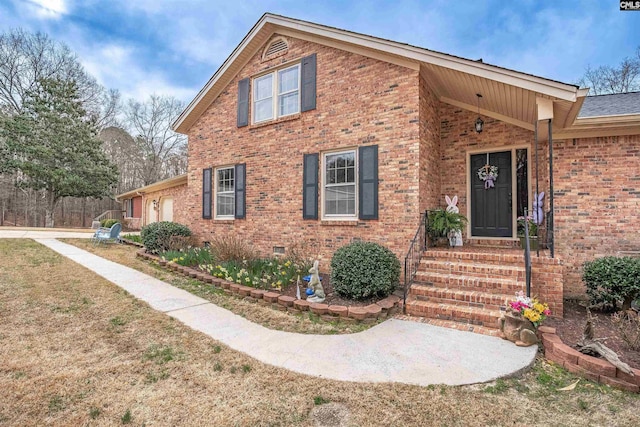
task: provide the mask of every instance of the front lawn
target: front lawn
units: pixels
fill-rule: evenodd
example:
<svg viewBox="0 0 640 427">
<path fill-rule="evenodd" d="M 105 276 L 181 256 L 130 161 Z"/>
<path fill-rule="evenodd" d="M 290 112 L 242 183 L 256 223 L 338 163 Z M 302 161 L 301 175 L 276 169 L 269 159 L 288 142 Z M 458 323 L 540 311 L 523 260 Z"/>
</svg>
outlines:
<svg viewBox="0 0 640 427">
<path fill-rule="evenodd" d="M 436 386 L 422 387 L 393 384 L 363 384 L 333 381 L 297 374 L 263 364 L 191 329 L 138 301 L 116 286 L 65 258 L 30 240 L 0 240 L 0 361 L 0 425 L 17 426 L 56 425 L 165 425 L 314 426 L 313 409 L 349 416 L 345 425 L 417 426 L 434 425 L 581 425 L 634 426 L 640 424 L 640 397 L 581 380 L 572 391 L 557 390 L 575 382 L 576 377 L 540 360 L 531 371 L 518 378 L 501 380 L 488 384 L 459 387 Z M 104 250 L 116 252 L 120 246 L 110 246 Z M 324 414 L 323 419 L 331 419 L 331 414 Z"/>
</svg>

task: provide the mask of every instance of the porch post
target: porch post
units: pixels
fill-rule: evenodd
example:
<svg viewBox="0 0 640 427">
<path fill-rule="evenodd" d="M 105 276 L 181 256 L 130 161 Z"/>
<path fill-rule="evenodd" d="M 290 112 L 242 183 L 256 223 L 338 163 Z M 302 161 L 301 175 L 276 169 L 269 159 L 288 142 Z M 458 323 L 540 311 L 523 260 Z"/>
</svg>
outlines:
<svg viewBox="0 0 640 427">
<path fill-rule="evenodd" d="M 548 129 L 549 151 L 549 203 L 550 211 L 548 221 L 549 221 L 550 243 L 550 252 L 551 258 L 554 258 L 555 247 L 554 224 L 554 191 L 553 168 L 553 150 L 552 127 L 552 120 L 551 117 L 548 121 Z"/>
<path fill-rule="evenodd" d="M 536 173 L 535 192 L 536 198 L 539 193 L 539 158 L 538 151 L 539 147 L 538 134 L 538 120 L 536 120 L 534 128 L 535 150 L 535 169 Z M 540 255 L 540 245 L 538 241 L 536 252 L 538 258 Z M 536 240 L 540 239 L 539 238 L 539 231 L 537 226 L 536 231 Z M 527 211 L 532 212 L 532 208 Z"/>
</svg>

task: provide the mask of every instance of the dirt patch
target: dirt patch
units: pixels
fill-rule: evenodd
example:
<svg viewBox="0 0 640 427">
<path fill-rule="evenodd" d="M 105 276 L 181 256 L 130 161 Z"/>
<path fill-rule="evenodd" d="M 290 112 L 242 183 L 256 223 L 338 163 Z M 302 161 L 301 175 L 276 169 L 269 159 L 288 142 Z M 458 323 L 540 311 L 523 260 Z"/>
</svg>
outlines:
<svg viewBox="0 0 640 427">
<path fill-rule="evenodd" d="M 582 338 L 582 334 L 587 320 L 586 303 L 568 299 L 564 304 L 564 319 L 550 318 L 545 321 L 544 325 L 556 328 L 557 335 L 562 339 L 564 343 L 572 347 Z M 633 367 L 640 369 L 640 352 L 632 350 L 628 347 L 622 339 L 618 337 L 618 332 L 616 327 L 611 320 L 611 314 L 592 310 L 592 315 L 594 318 L 594 338 L 607 338 L 604 342 L 607 346 L 617 353 L 621 360 Z"/>
<path fill-rule="evenodd" d="M 349 425 L 349 410 L 345 405 L 338 403 L 327 403 L 315 407 L 311 412 L 311 417 L 316 427 L 345 427 Z"/>
<path fill-rule="evenodd" d="M 362 300 L 354 300 L 342 297 L 335 291 L 330 279 L 330 275 L 326 274 L 320 274 L 322 284 L 326 297 L 324 304 L 332 305 L 355 306 L 367 306 L 371 304 L 374 304 L 383 298 L 370 298 Z M 282 294 L 295 297 L 296 295 L 296 285 L 290 285 L 282 290 Z M 300 287 L 300 291 L 302 299 L 306 299 L 305 290 L 308 282 L 301 281 Z"/>
</svg>

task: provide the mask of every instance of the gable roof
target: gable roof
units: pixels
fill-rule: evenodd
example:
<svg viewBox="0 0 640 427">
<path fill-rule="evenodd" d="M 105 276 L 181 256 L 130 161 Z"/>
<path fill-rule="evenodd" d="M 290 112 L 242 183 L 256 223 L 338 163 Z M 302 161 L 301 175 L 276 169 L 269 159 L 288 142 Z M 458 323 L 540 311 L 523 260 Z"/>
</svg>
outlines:
<svg viewBox="0 0 640 427">
<path fill-rule="evenodd" d="M 441 101 L 460 107 L 476 111 L 476 93 L 483 93 L 483 106 L 480 113 L 532 130 L 535 116 L 537 96 L 554 100 L 554 115 L 558 118 L 554 124 L 565 128 L 575 120 L 587 90 L 576 86 L 488 64 L 393 41 L 273 14 L 266 13 L 254 26 L 172 125 L 175 131 L 185 133 L 204 112 L 243 67 L 273 34 L 295 37 L 342 49 L 416 70 L 426 77 L 435 93 Z"/>
<path fill-rule="evenodd" d="M 580 118 L 609 116 L 636 115 L 640 114 L 640 92 L 628 92 L 630 93 L 611 94 L 592 96 L 586 98 L 578 116 Z"/>
</svg>

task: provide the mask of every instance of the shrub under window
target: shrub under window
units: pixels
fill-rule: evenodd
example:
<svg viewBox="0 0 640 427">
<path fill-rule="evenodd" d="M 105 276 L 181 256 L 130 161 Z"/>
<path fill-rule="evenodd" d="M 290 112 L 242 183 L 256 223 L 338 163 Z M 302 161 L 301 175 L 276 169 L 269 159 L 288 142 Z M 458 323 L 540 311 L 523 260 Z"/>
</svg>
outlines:
<svg viewBox="0 0 640 427">
<path fill-rule="evenodd" d="M 371 242 L 354 242 L 339 249 L 335 252 L 331 261 L 331 282 L 335 290 L 342 296 L 355 299 L 362 299 L 376 296 L 381 297 L 387 296 L 393 292 L 398 284 L 400 275 L 400 262 L 392 251 L 378 244 Z"/>
<path fill-rule="evenodd" d="M 141 237 L 147 252 L 156 253 L 170 249 L 171 245 L 172 237 L 176 236 L 191 237 L 191 231 L 187 226 L 173 222 L 163 221 L 149 224 L 141 229 Z"/>
</svg>

